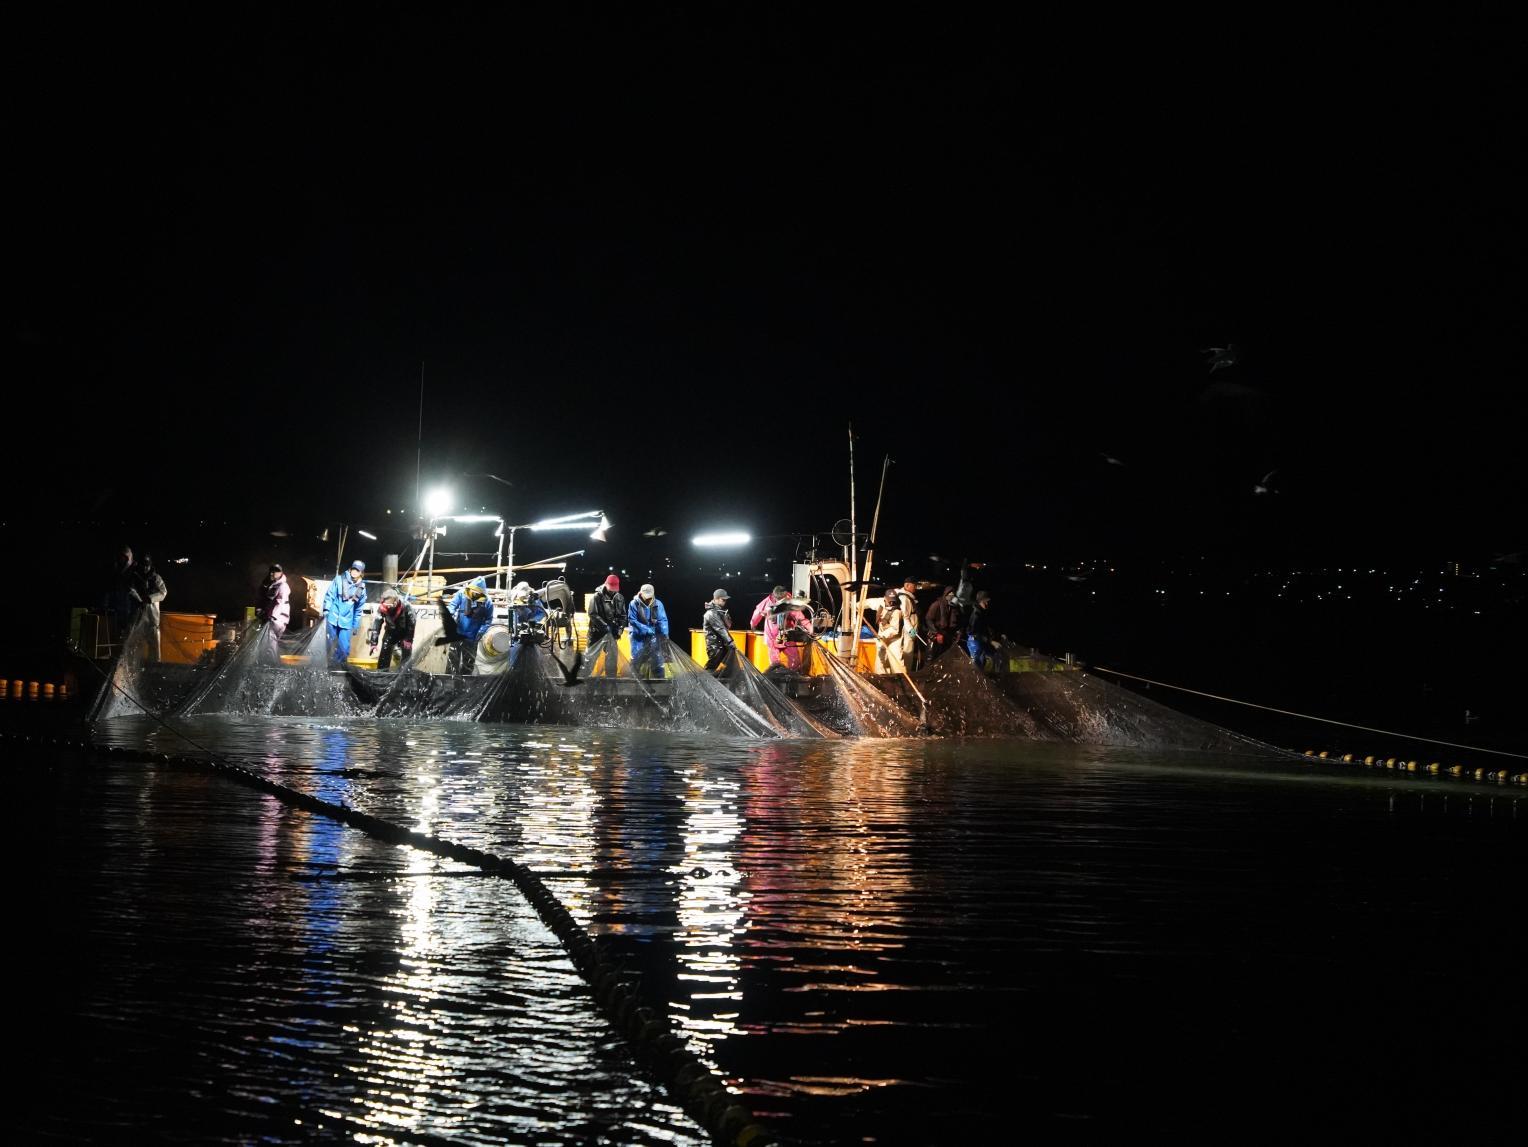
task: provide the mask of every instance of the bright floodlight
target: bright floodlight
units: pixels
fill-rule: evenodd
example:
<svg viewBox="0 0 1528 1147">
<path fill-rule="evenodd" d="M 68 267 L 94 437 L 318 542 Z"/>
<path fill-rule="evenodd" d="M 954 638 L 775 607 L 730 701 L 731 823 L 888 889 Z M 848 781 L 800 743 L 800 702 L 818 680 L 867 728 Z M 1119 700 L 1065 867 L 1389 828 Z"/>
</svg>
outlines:
<svg viewBox="0 0 1528 1147">
<path fill-rule="evenodd" d="M 751 540 L 750 535 L 744 532 L 721 532 L 697 535 L 692 540 L 692 544 L 698 547 L 727 547 L 746 546 Z"/>
<path fill-rule="evenodd" d="M 425 510 L 432 517 L 439 517 L 444 515 L 449 509 L 453 500 L 452 492 L 445 488 L 436 488 L 428 493 L 425 499 Z"/>
<path fill-rule="evenodd" d="M 460 523 L 480 523 L 497 522 L 502 521 L 498 515 L 484 514 L 478 514 L 474 515 L 458 515 L 452 516 L 451 520 Z"/>
<path fill-rule="evenodd" d="M 528 528 L 535 530 L 545 530 L 575 528 L 585 528 L 592 524 L 595 519 L 602 519 L 603 515 L 597 510 L 547 519 L 531 524 Z"/>
</svg>

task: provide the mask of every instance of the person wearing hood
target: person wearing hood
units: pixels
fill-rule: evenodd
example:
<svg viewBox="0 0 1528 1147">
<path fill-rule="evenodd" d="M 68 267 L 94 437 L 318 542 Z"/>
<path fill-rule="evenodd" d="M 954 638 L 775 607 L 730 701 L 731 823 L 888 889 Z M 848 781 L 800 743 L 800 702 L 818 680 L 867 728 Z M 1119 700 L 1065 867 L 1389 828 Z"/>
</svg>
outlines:
<svg viewBox="0 0 1528 1147">
<path fill-rule="evenodd" d="M 665 609 L 661 601 L 656 599 L 654 587 L 650 584 L 644 584 L 628 606 L 627 623 L 631 631 L 632 658 L 630 668 L 633 677 L 639 677 L 644 666 L 648 667 L 650 677 L 660 679 L 665 676 L 664 646 L 669 636 L 669 627 Z"/>
<path fill-rule="evenodd" d="M 375 653 L 381 636 L 381 649 L 376 668 L 381 671 L 391 671 L 394 651 L 402 651 L 402 664 L 406 665 L 412 653 L 416 622 L 416 611 L 396 590 L 389 588 L 384 592 L 368 636 L 370 652 Z"/>
<path fill-rule="evenodd" d="M 799 671 L 803 658 L 803 651 L 799 643 L 787 641 L 787 631 L 794 630 L 810 635 L 811 623 L 809 616 L 795 603 L 786 587 L 777 585 L 755 608 L 750 620 L 750 627 L 757 631 L 761 626 L 764 634 L 771 668 L 780 665 Z"/>
<path fill-rule="evenodd" d="M 279 644 L 290 623 L 290 585 L 280 564 L 274 563 L 269 568 L 268 573 L 257 594 L 256 607 L 257 618 L 264 624 L 262 659 L 270 663 L 279 663 Z"/>
<path fill-rule="evenodd" d="M 474 672 L 476 644 L 493 620 L 493 604 L 488 594 L 485 577 L 480 576 L 473 579 L 455 594 L 446 607 L 446 612 L 452 622 L 455 634 L 448 656 L 448 671 L 457 675 L 469 675 Z"/>
<path fill-rule="evenodd" d="M 349 659 L 352 633 L 360 628 L 362 611 L 366 598 L 364 579 L 365 563 L 356 559 L 349 569 L 337 575 L 328 586 L 323 601 L 329 657 L 331 664 L 342 666 Z"/>
<path fill-rule="evenodd" d="M 731 633 L 731 617 L 726 603 L 731 597 L 723 587 L 714 591 L 712 599 L 706 604 L 703 620 L 703 630 L 708 659 L 705 667 L 707 671 L 716 674 L 729 664 L 731 656 L 738 651 Z"/>
<path fill-rule="evenodd" d="M 627 624 L 627 603 L 620 591 L 620 578 L 612 572 L 592 596 L 588 616 L 588 630 L 586 647 L 591 648 L 607 635 L 617 641 Z"/>
<path fill-rule="evenodd" d="M 987 660 L 994 656 L 1000 647 L 991 625 L 990 609 L 991 595 L 984 590 L 976 593 L 974 605 L 970 613 L 967 626 L 966 649 L 978 669 L 986 670 Z"/>
<path fill-rule="evenodd" d="M 958 645 L 962 628 L 963 612 L 958 600 L 956 586 L 944 586 L 940 598 L 929 607 L 925 618 L 928 638 L 931 644 L 928 653 L 929 660 L 937 658 L 947 650 Z"/>
<path fill-rule="evenodd" d="M 160 603 L 167 595 L 167 589 L 163 579 L 154 568 L 151 555 L 144 553 L 136 563 L 129 594 L 144 620 L 145 626 L 144 636 L 147 647 L 147 661 L 159 662 L 161 654 Z"/>
</svg>

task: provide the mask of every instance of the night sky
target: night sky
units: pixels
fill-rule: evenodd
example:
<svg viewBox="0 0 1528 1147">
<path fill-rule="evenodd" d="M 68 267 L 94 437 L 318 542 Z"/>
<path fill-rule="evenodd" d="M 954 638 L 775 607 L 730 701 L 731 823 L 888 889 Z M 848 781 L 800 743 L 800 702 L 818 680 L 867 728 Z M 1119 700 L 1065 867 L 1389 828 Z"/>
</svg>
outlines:
<svg viewBox="0 0 1528 1147">
<path fill-rule="evenodd" d="M 7 518 L 221 517 L 264 531 L 380 521 L 413 505 L 421 361 L 425 380 L 423 479 L 519 521 L 602 506 L 616 522 L 613 547 L 657 526 L 682 539 L 699 527 L 735 524 L 759 534 L 825 529 L 847 513 L 846 420 L 859 434 L 860 512 L 867 519 L 882 455 L 894 457 L 881 532 L 888 545 L 1004 554 L 1229 551 L 1264 556 L 1369 550 L 1489 558 L 1524 549 L 1522 422 L 1524 93 L 1506 36 L 1345 28 L 1169 29 L 1113 38 L 941 11 L 826 16 L 812 7 L 639 5 L 477 19 L 369 9 L 217 11 L 216 24 L 146 15 L 10 21 L 5 82 L 10 110 L 8 392 L 13 431 L 57 448 L 52 464 L 6 483 Z M 1231 343 L 1240 361 L 1211 375 L 1202 348 Z"/>
</svg>

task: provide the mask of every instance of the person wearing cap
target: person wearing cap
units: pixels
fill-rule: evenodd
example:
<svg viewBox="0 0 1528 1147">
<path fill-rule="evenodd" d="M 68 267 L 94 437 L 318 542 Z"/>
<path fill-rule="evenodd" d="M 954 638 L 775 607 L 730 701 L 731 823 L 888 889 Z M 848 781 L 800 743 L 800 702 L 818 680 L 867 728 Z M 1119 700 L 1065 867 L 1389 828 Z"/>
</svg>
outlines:
<svg viewBox="0 0 1528 1147">
<path fill-rule="evenodd" d="M 290 586 L 279 563 L 273 563 L 269 568 L 267 575 L 257 594 L 256 609 L 257 618 L 264 624 L 262 659 L 272 663 L 279 663 L 279 643 L 290 623 Z"/>
<path fill-rule="evenodd" d="M 368 636 L 369 650 L 375 654 L 381 637 L 381 651 L 376 665 L 379 671 L 391 671 L 394 651 L 402 651 L 402 664 L 406 664 L 412 653 L 416 622 L 416 614 L 413 608 L 395 589 L 389 588 L 384 592 Z"/>
<path fill-rule="evenodd" d="M 903 623 L 902 646 L 902 659 L 904 668 L 910 672 L 918 667 L 921 639 L 919 631 L 920 618 L 917 610 L 916 589 L 916 581 L 908 576 L 897 591 L 898 607 L 902 614 Z"/>
<path fill-rule="evenodd" d="M 777 585 L 754 609 L 749 626 L 757 632 L 762 626 L 771 668 L 781 665 L 799 671 L 803 658 L 803 651 L 800 644 L 787 641 L 787 630 L 795 630 L 810 635 L 811 622 L 808 616 L 791 597 L 787 587 Z"/>
<path fill-rule="evenodd" d="M 654 587 L 650 584 L 643 584 L 638 594 L 628 606 L 627 623 L 631 631 L 632 658 L 630 668 L 632 677 L 640 677 L 645 666 L 648 671 L 648 676 L 661 679 L 665 676 L 664 647 L 669 636 L 669 627 L 665 609 L 661 601 L 656 599 Z"/>
<path fill-rule="evenodd" d="M 356 559 L 348 570 L 337 575 L 327 588 L 323 601 L 329 657 L 332 664 L 342 666 L 349 659 L 352 632 L 360 628 L 362 611 L 366 598 L 364 579 L 365 563 Z"/>
<path fill-rule="evenodd" d="M 999 645 L 991 626 L 990 610 L 991 596 L 986 590 L 976 592 L 975 603 L 970 614 L 967 625 L 966 648 L 977 668 L 985 670 L 989 659 L 998 651 Z"/>
<path fill-rule="evenodd" d="M 136 561 L 129 595 L 140 612 L 144 625 L 143 637 L 147 648 L 146 660 L 158 663 L 161 654 L 160 603 L 167 595 L 167 588 L 163 579 L 154 568 L 151 555 L 145 553 Z"/>
<path fill-rule="evenodd" d="M 487 630 L 493 619 L 493 603 L 488 595 L 486 579 L 479 575 L 466 584 L 455 594 L 446 607 L 455 634 L 447 658 L 447 672 L 459 675 L 470 675 L 474 672 L 478 639 Z"/>
<path fill-rule="evenodd" d="M 591 649 L 606 636 L 617 642 L 627 623 L 627 603 L 620 591 L 620 578 L 612 572 L 592 596 L 588 616 L 588 628 L 586 648 Z M 613 655 L 608 664 L 614 665 Z"/>
<path fill-rule="evenodd" d="M 899 596 L 895 589 L 887 588 L 877 611 L 877 673 L 904 673 L 903 647 L 906 620 L 901 608 Z"/>
<path fill-rule="evenodd" d="M 714 591 L 712 599 L 706 604 L 703 620 L 703 630 L 708 660 L 705 667 L 707 671 L 715 674 L 728 665 L 731 655 L 738 650 L 731 634 L 731 617 L 726 603 L 731 597 L 723 587 Z"/>
<path fill-rule="evenodd" d="M 512 588 L 509 595 L 507 618 L 512 632 L 518 634 L 530 629 L 539 629 L 541 636 L 545 632 L 544 628 L 547 616 L 547 611 L 541 598 L 537 595 L 528 582 L 521 581 Z"/>
</svg>

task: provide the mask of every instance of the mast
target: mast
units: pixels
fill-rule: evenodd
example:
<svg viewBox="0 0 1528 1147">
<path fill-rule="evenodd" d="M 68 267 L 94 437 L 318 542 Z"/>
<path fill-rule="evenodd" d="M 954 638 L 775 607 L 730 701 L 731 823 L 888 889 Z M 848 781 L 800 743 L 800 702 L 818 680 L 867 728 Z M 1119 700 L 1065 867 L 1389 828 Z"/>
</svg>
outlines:
<svg viewBox="0 0 1528 1147">
<path fill-rule="evenodd" d="M 863 578 L 860 583 L 853 629 L 854 638 L 851 650 L 851 667 L 857 667 L 858 651 L 864 606 L 868 591 L 869 578 L 873 563 L 875 542 L 886 477 L 892 460 L 888 454 L 884 459 L 882 474 L 869 537 L 867 543 Z"/>
<path fill-rule="evenodd" d="M 848 425 L 850 500 L 850 535 L 846 553 L 851 583 L 857 581 L 857 557 L 856 553 L 857 535 L 855 477 L 854 464 L 854 437 L 851 421 Z M 858 638 L 858 627 L 855 623 L 856 619 L 847 619 L 854 631 L 856 647 Z M 850 597 L 846 591 L 844 604 L 847 610 Z"/>
</svg>

